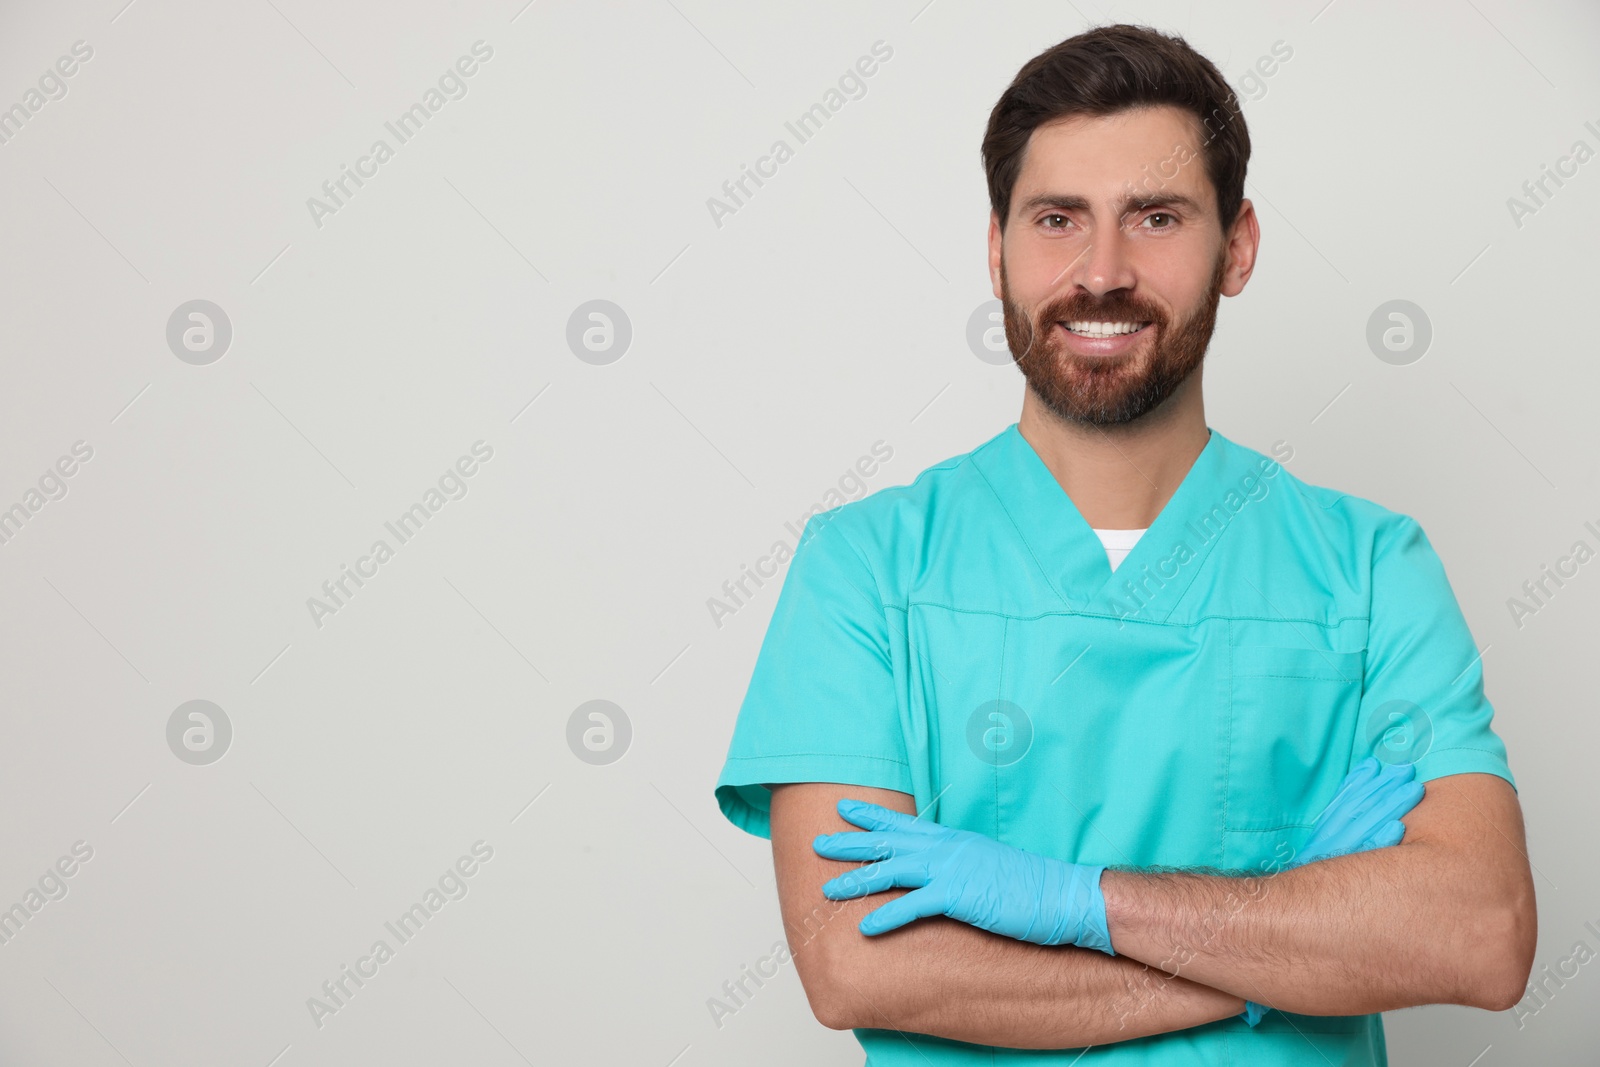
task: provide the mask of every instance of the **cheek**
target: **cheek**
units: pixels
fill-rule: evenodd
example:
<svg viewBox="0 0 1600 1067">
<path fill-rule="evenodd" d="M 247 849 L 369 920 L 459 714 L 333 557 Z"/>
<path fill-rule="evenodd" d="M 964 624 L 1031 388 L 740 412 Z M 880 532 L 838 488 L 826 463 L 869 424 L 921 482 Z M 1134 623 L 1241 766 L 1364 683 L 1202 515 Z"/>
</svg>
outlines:
<svg viewBox="0 0 1600 1067">
<path fill-rule="evenodd" d="M 1168 257 L 1139 271 L 1140 285 L 1150 297 L 1162 305 L 1173 317 L 1180 317 L 1189 313 L 1198 306 L 1208 291 L 1213 263 L 1196 258 L 1192 263 L 1175 263 Z"/>
<path fill-rule="evenodd" d="M 1070 270 L 1081 257 L 1083 249 L 1080 243 L 1068 240 L 1041 242 L 1010 252 L 1007 261 L 1007 281 L 1013 296 L 1028 305 L 1036 304 L 1040 299 L 1060 292 L 1068 282 Z"/>
</svg>

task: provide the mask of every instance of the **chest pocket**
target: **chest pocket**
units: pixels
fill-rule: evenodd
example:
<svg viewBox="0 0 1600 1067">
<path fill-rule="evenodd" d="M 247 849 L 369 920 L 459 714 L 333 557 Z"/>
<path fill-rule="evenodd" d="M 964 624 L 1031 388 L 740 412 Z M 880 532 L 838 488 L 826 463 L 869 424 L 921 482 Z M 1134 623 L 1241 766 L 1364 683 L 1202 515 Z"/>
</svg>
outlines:
<svg viewBox="0 0 1600 1067">
<path fill-rule="evenodd" d="M 1347 771 L 1353 745 L 1363 682 L 1365 651 L 1337 652 L 1319 648 L 1252 644 L 1232 644 L 1224 828 L 1236 831 L 1277 831 L 1311 824 L 1328 802 Z"/>
</svg>

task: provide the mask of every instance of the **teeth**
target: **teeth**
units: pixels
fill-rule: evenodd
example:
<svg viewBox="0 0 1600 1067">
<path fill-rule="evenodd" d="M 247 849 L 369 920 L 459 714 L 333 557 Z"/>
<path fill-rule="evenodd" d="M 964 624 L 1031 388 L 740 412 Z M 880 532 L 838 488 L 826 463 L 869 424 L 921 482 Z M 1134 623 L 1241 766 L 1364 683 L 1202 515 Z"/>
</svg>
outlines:
<svg viewBox="0 0 1600 1067">
<path fill-rule="evenodd" d="M 1147 324 L 1124 322 L 1117 323 L 1105 322 L 1072 322 L 1065 324 L 1072 332 L 1092 337 L 1107 337 L 1134 332 Z"/>
</svg>

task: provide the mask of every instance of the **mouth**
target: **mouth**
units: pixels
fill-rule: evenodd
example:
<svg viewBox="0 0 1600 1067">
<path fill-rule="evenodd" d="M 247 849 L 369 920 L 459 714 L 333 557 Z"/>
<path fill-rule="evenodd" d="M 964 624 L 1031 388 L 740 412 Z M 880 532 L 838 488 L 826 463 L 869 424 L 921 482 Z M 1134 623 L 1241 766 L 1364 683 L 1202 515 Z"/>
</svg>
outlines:
<svg viewBox="0 0 1600 1067">
<path fill-rule="evenodd" d="M 1126 334 L 1136 333 L 1148 326 L 1148 322 L 1071 321 L 1057 323 L 1079 336 L 1098 339 Z"/>
<path fill-rule="evenodd" d="M 1067 341 L 1067 347 L 1077 354 L 1099 356 L 1118 355 L 1132 348 L 1140 337 L 1149 332 L 1150 322 L 1122 321 L 1075 321 L 1059 321 L 1053 324 L 1061 330 Z"/>
</svg>

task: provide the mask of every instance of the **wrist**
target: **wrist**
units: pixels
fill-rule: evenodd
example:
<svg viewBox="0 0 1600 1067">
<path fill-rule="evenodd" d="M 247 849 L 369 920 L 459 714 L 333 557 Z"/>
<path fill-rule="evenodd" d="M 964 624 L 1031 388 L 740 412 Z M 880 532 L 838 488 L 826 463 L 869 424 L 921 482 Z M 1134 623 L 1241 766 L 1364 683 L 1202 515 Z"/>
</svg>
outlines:
<svg viewBox="0 0 1600 1067">
<path fill-rule="evenodd" d="M 1051 861 L 1047 868 L 1047 881 L 1043 898 L 1054 904 L 1045 926 L 1045 944 L 1072 944 L 1101 951 L 1115 956 L 1108 929 L 1104 898 L 1100 886 L 1104 866 Z"/>
</svg>

